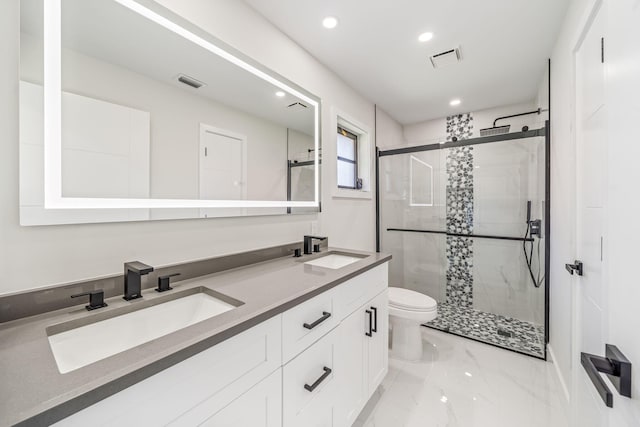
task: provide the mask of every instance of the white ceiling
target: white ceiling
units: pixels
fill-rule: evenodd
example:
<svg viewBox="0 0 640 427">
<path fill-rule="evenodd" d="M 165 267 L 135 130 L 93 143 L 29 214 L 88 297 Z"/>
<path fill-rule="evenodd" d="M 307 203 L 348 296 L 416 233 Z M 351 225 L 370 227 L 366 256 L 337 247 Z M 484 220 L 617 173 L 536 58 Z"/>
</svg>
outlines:
<svg viewBox="0 0 640 427">
<path fill-rule="evenodd" d="M 535 97 L 569 0 L 297 0 L 244 0 L 252 7 L 323 63 L 340 75 L 346 82 L 405 125 L 444 116 L 454 112 L 470 111 L 529 101 Z M 427 57 L 460 45 L 463 61 L 448 68 L 434 69 Z M 323 28 L 320 21 L 329 14 L 339 19 L 339 26 L 331 31 Z M 425 31 L 434 32 L 434 39 L 421 44 L 416 38 Z M 455 108 L 449 107 L 449 100 L 460 97 L 462 104 Z"/>
</svg>

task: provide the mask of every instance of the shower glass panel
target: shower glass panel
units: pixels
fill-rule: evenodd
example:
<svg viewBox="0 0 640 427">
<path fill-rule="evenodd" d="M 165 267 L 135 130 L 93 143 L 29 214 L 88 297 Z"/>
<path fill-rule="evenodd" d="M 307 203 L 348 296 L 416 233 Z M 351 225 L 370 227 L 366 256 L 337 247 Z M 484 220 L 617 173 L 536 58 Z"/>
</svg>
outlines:
<svg viewBox="0 0 640 427">
<path fill-rule="evenodd" d="M 382 154 L 379 160 L 380 234 L 381 251 L 394 255 L 390 267 L 390 285 L 411 289 L 430 296 L 438 301 L 438 318 L 425 326 L 474 339 L 540 358 L 545 358 L 545 285 L 544 276 L 545 242 L 544 237 L 545 187 L 545 137 L 536 136 L 450 148 L 429 146 L 425 151 Z M 531 235 L 539 229 L 540 235 Z"/>
</svg>

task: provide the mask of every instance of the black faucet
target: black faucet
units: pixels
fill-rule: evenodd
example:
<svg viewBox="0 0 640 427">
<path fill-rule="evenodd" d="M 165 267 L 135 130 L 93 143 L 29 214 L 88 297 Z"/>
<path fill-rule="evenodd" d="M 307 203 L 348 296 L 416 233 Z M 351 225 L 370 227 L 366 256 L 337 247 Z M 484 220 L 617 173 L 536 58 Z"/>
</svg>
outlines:
<svg viewBox="0 0 640 427">
<path fill-rule="evenodd" d="M 304 248 L 304 254 L 309 255 L 307 254 L 312 254 L 313 246 L 313 240 L 318 240 L 322 241 L 328 238 L 326 237 L 321 237 L 315 236 L 305 235 L 303 244 Z"/>
<path fill-rule="evenodd" d="M 141 292 L 141 276 L 152 272 L 154 268 L 138 261 L 131 262 L 124 263 L 124 300 L 133 300 L 142 297 Z"/>
</svg>

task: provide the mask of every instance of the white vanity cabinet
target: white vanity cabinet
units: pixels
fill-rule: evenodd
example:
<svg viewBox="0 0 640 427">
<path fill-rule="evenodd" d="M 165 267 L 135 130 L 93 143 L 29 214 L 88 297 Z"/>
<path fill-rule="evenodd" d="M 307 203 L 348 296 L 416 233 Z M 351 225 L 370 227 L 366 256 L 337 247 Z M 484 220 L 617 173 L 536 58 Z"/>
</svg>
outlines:
<svg viewBox="0 0 640 427">
<path fill-rule="evenodd" d="M 256 326 L 164 370 L 57 423 L 61 426 L 126 426 L 131 425 L 291 427 L 350 427 L 387 372 L 388 354 L 387 263 L 383 263 Z"/>
<path fill-rule="evenodd" d="M 283 427 L 350 427 L 388 371 L 388 268 L 386 263 L 351 279 L 333 289 L 333 293 L 322 298 L 334 300 L 335 314 L 339 323 L 334 329 L 294 358 L 283 367 Z M 315 389 L 309 390 L 305 385 L 312 385 L 316 381 L 320 381 Z M 283 347 L 287 347 L 288 336 L 283 332 Z M 325 367 L 331 369 L 331 373 L 323 377 Z M 292 326 L 283 324 L 284 330 Z M 283 323 L 287 316 L 284 312 Z"/>
<path fill-rule="evenodd" d="M 346 318 L 341 324 L 339 330 L 341 344 L 336 371 L 341 373 L 337 396 L 338 406 L 335 414 L 337 421 L 334 425 L 343 426 L 351 426 L 370 397 L 380 384 L 388 371 L 388 322 L 387 291 L 385 290 L 367 302 Z"/>
</svg>

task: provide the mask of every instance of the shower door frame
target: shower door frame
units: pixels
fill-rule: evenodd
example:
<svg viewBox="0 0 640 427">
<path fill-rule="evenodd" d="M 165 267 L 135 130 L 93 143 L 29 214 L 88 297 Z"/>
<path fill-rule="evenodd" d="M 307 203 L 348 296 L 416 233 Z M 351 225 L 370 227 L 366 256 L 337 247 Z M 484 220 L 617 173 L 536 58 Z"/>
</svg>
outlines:
<svg viewBox="0 0 640 427">
<path fill-rule="evenodd" d="M 451 142 L 431 144 L 383 150 L 376 147 L 376 251 L 380 253 L 380 239 L 381 233 L 380 224 L 379 169 L 380 157 L 453 148 L 538 137 L 545 137 L 545 227 L 544 234 L 545 238 L 544 295 L 544 360 L 547 360 L 547 345 L 549 341 L 549 325 L 550 243 L 550 181 L 551 143 L 550 120 L 548 119 L 542 128 L 500 135 L 472 138 Z M 423 233 L 452 234 L 439 230 L 420 230 L 391 228 L 386 231 L 419 232 Z M 501 236 L 479 235 L 470 234 L 463 237 L 517 240 L 523 241 L 523 238 L 513 238 Z M 533 355 L 484 341 L 479 342 L 534 357 Z M 479 341 L 473 338 L 465 336 L 465 338 Z M 549 92 L 549 105 L 550 103 L 550 90 Z"/>
</svg>

